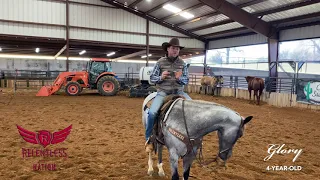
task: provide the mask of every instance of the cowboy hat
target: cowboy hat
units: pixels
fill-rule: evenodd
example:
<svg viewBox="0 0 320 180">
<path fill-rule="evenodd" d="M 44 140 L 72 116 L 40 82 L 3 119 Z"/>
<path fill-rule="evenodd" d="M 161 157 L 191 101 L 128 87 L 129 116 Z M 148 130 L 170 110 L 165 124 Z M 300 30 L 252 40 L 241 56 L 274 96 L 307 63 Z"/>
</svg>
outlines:
<svg viewBox="0 0 320 180">
<path fill-rule="evenodd" d="M 171 46 L 179 47 L 180 49 L 180 50 L 184 48 L 185 47 L 180 46 L 179 41 L 180 40 L 176 38 L 172 38 L 169 42 L 164 42 L 162 45 L 163 50 L 166 51 L 167 51 L 167 48 Z"/>
</svg>

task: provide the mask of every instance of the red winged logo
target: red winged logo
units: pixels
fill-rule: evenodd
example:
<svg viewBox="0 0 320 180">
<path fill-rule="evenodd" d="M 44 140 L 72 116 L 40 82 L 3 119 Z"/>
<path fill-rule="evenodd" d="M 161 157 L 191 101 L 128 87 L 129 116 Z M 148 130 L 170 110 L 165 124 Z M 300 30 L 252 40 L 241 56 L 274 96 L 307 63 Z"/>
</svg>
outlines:
<svg viewBox="0 0 320 180">
<path fill-rule="evenodd" d="M 52 144 L 56 144 L 64 141 L 70 133 L 71 131 L 72 125 L 60 131 L 52 133 L 48 131 L 44 130 L 38 131 L 37 133 L 33 132 L 27 130 L 22 128 L 22 127 L 17 125 L 18 131 L 19 129 L 19 134 L 22 136 L 25 141 L 34 144 L 39 144 L 43 146 L 44 148 L 49 145 Z"/>
</svg>

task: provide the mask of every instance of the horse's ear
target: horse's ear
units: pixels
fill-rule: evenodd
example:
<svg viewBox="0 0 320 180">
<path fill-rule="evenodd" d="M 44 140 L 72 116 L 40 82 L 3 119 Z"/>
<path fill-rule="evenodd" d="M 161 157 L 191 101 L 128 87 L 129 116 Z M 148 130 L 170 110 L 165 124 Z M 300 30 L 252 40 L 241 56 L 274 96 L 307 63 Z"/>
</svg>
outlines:
<svg viewBox="0 0 320 180">
<path fill-rule="evenodd" d="M 245 118 L 244 121 L 244 125 L 249 122 L 250 122 L 253 117 L 254 116 L 249 116 Z"/>
</svg>

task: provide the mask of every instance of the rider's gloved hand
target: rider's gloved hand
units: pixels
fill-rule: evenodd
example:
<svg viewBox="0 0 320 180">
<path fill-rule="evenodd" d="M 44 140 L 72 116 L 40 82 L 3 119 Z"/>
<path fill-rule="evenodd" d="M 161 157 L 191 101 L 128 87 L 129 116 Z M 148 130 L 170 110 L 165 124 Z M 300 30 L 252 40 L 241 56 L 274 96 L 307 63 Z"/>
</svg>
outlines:
<svg viewBox="0 0 320 180">
<path fill-rule="evenodd" d="M 164 71 L 161 76 L 161 80 L 163 80 L 168 76 L 171 74 L 167 71 Z"/>
<path fill-rule="evenodd" d="M 178 79 L 182 76 L 182 71 L 177 71 L 179 72 L 175 72 L 175 78 Z"/>
</svg>

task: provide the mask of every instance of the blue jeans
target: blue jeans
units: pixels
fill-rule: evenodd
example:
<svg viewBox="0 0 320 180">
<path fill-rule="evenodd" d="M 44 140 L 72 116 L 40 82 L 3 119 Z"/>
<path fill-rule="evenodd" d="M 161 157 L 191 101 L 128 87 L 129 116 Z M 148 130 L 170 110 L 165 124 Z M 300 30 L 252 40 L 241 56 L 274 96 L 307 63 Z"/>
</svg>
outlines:
<svg viewBox="0 0 320 180">
<path fill-rule="evenodd" d="M 155 119 L 158 114 L 157 114 L 159 110 L 163 104 L 163 101 L 166 95 L 169 95 L 162 91 L 159 91 L 153 101 L 150 108 L 148 115 L 148 119 L 146 124 L 146 128 L 145 137 L 147 141 L 150 136 L 151 136 L 154 124 Z M 185 97 L 186 99 L 191 100 L 190 96 L 184 92 L 183 91 L 179 91 L 178 90 L 177 95 L 181 95 Z"/>
</svg>

